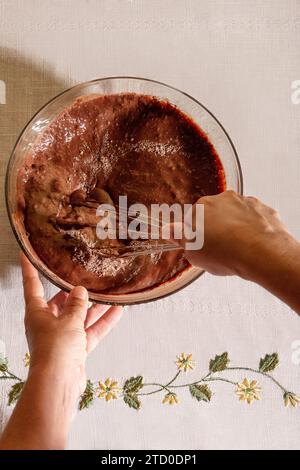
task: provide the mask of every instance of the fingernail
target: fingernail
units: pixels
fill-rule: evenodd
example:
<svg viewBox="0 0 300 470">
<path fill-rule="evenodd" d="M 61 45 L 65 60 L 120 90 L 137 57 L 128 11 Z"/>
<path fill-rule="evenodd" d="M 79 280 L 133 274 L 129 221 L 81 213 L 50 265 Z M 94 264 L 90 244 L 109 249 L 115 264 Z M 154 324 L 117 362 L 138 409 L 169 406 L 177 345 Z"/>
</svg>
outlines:
<svg viewBox="0 0 300 470">
<path fill-rule="evenodd" d="M 77 287 L 74 287 L 71 293 L 73 298 L 77 298 L 78 299 L 87 301 L 88 299 L 88 293 L 86 289 L 84 287 L 80 286 L 75 286 Z"/>
</svg>

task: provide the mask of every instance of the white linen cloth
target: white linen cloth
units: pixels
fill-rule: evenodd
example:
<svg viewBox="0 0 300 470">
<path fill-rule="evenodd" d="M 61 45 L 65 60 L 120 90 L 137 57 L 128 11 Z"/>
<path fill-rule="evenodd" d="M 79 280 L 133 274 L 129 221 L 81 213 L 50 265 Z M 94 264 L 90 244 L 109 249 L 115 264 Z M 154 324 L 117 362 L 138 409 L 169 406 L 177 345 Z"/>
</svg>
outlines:
<svg viewBox="0 0 300 470">
<path fill-rule="evenodd" d="M 221 121 L 236 145 L 244 174 L 245 193 L 255 195 L 278 210 L 294 235 L 300 237 L 300 193 L 299 189 L 300 107 L 291 102 L 291 83 L 300 78 L 300 0 L 201 0 L 151 0 L 44 0 L 0 0 L 0 79 L 6 83 L 6 104 L 0 104 L 0 171 L 1 175 L 0 242 L 0 336 L 13 371 L 25 377 L 22 358 L 27 350 L 23 325 L 23 300 L 17 246 L 7 220 L 3 192 L 5 170 L 10 151 L 20 130 L 32 114 L 48 99 L 71 84 L 95 78 L 116 75 L 131 75 L 156 79 L 172 85 L 190 94 L 207 106 Z M 287 307 L 257 286 L 235 278 L 217 278 L 206 274 L 181 292 L 158 302 L 128 308 L 120 326 L 106 338 L 88 360 L 88 376 L 94 380 L 110 376 L 122 380 L 139 373 L 148 381 L 167 381 L 176 371 L 175 358 L 182 351 L 193 353 L 198 366 L 182 380 L 196 380 L 206 372 L 210 357 L 228 350 L 233 365 L 256 367 L 260 358 L 266 353 L 279 352 L 280 365 L 273 375 L 288 388 L 300 394 L 300 367 L 292 353 L 300 339 L 300 318 Z M 161 403 L 162 395 L 145 396 L 141 411 L 130 410 L 120 399 L 108 404 L 99 399 L 89 410 L 78 413 L 73 424 L 69 441 L 69 449 L 279 449 L 300 449 L 300 409 L 284 408 L 281 392 L 269 381 L 258 377 L 263 399 L 250 407 L 239 401 L 230 384 L 212 383 L 214 394 L 210 403 L 198 402 L 190 397 L 187 390 L 180 391 L 180 404 L 172 407 Z M 11 411 L 6 405 L 7 386 L 0 383 L 0 422 L 3 426 Z M 55 293 L 55 288 L 45 281 L 47 294 Z M 234 376 L 238 380 L 250 375 L 243 372 Z"/>
</svg>

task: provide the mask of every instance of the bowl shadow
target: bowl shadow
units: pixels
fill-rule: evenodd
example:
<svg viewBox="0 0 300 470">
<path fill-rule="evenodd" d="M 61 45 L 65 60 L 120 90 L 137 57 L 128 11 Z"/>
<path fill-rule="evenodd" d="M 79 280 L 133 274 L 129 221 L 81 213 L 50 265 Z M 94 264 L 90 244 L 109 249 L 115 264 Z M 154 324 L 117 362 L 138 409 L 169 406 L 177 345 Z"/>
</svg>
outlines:
<svg viewBox="0 0 300 470">
<path fill-rule="evenodd" d="M 50 66 L 43 61 L 38 63 L 22 55 L 17 51 L 13 49 L 0 47 L 0 81 L 1 85 L 0 108 L 0 231 L 1 235 L 0 242 L 0 273 L 1 285 L 5 287 L 9 282 L 9 270 L 19 263 L 19 247 L 12 232 L 6 210 L 5 199 L 5 174 L 10 155 L 18 136 L 26 124 L 35 112 L 42 107 L 44 103 L 70 86 L 70 82 L 57 76 Z"/>
</svg>

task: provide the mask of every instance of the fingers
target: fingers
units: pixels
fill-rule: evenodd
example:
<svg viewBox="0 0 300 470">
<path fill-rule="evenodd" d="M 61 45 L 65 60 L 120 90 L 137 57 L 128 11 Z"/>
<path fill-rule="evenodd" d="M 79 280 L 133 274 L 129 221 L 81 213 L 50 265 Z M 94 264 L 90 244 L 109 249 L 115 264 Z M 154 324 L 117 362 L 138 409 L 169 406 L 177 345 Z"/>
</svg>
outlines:
<svg viewBox="0 0 300 470">
<path fill-rule="evenodd" d="M 22 252 L 20 255 L 22 271 L 24 296 L 26 305 L 26 310 L 33 310 L 35 311 L 39 308 L 47 307 L 47 304 L 44 299 L 44 290 L 37 271 L 27 258 Z"/>
<path fill-rule="evenodd" d="M 87 314 L 85 321 L 85 327 L 86 329 L 96 322 L 111 306 L 109 305 L 98 304 L 94 304 L 88 309 Z"/>
<path fill-rule="evenodd" d="M 68 296 L 64 307 L 63 316 L 70 315 L 79 319 L 84 323 L 86 317 L 88 304 L 88 292 L 84 287 L 80 286 L 75 286 L 72 290 Z"/>
<path fill-rule="evenodd" d="M 122 307 L 113 306 L 99 319 L 91 326 L 86 330 L 87 338 L 87 352 L 90 353 L 98 345 L 99 341 L 105 337 L 115 326 L 119 321 L 123 315 L 123 311 Z"/>
<path fill-rule="evenodd" d="M 280 220 L 280 216 L 278 212 L 274 209 L 271 207 L 261 202 L 258 198 L 251 196 L 245 196 L 245 198 L 246 202 L 258 210 L 260 210 L 267 214 L 267 215 L 272 216 Z"/>
<path fill-rule="evenodd" d="M 61 313 L 65 305 L 65 303 L 68 297 L 68 294 L 64 291 L 59 291 L 57 294 L 48 301 L 48 305 L 52 312 L 56 317 Z"/>
<path fill-rule="evenodd" d="M 95 304 L 88 308 L 84 327 L 86 329 L 96 322 L 110 307 L 110 305 Z M 56 317 L 62 313 L 65 306 L 68 295 L 65 291 L 60 291 L 48 301 L 48 305 L 53 313 Z"/>
</svg>

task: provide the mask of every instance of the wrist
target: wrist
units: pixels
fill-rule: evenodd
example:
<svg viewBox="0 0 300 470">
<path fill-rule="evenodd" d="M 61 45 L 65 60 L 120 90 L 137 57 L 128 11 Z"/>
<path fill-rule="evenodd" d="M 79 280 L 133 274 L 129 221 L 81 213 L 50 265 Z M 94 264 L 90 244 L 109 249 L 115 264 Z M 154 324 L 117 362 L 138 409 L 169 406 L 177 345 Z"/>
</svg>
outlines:
<svg viewBox="0 0 300 470">
<path fill-rule="evenodd" d="M 34 383 L 42 384 L 46 387 L 50 387 L 52 395 L 56 394 L 58 398 L 62 398 L 65 408 L 73 408 L 83 390 L 85 381 L 85 369 L 79 366 L 69 368 L 48 360 L 43 363 L 38 362 L 31 365 L 29 370 L 28 379 L 29 380 Z"/>
<path fill-rule="evenodd" d="M 284 278 L 288 277 L 300 255 L 300 244 L 287 232 L 283 230 L 281 231 L 271 232 L 267 233 L 253 241 L 250 247 L 242 255 L 236 269 L 236 274 L 247 280 L 252 281 L 264 286 L 269 283 L 280 283 Z"/>
<path fill-rule="evenodd" d="M 47 363 L 42 366 L 35 364 L 30 366 L 28 377 L 17 405 L 6 431 L 6 436 L 4 436 L 4 446 L 8 449 L 16 449 L 46 450 L 63 449 L 66 447 L 67 437 L 79 394 L 78 383 L 74 382 L 74 376 L 66 371 L 59 370 L 52 364 Z M 26 426 L 23 425 L 25 420 Z"/>
<path fill-rule="evenodd" d="M 30 371 L 33 370 L 37 373 L 41 373 L 60 377 L 67 382 L 76 382 L 84 372 L 85 368 L 86 352 L 85 350 L 81 355 L 72 353 L 72 350 L 70 354 L 66 347 L 59 347 L 59 345 L 51 346 L 36 344 L 31 348 L 30 355 Z"/>
</svg>

